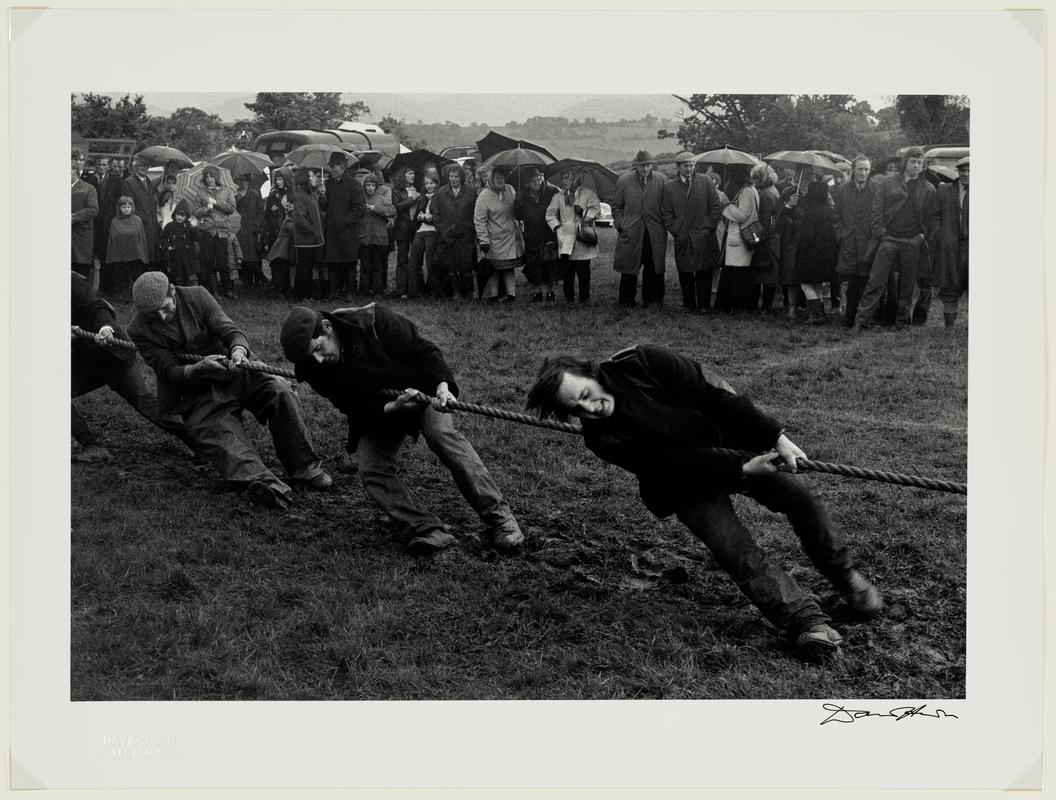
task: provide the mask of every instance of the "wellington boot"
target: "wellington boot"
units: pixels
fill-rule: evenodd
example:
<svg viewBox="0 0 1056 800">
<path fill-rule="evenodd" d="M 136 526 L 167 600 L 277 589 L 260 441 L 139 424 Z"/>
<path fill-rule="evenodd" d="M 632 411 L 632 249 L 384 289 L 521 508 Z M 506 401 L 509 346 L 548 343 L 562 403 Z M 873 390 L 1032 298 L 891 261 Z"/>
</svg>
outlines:
<svg viewBox="0 0 1056 800">
<path fill-rule="evenodd" d="M 827 324 L 827 319 L 825 314 L 823 302 L 819 299 L 815 299 L 807 301 L 809 315 L 807 320 L 807 324 L 812 325 L 823 325 Z"/>
</svg>

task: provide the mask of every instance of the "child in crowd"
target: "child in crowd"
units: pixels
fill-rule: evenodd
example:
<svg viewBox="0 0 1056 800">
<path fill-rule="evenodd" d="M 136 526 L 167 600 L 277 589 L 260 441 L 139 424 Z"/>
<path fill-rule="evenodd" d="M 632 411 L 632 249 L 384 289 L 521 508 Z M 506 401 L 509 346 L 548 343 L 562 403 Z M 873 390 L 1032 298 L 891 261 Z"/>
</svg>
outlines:
<svg viewBox="0 0 1056 800">
<path fill-rule="evenodd" d="M 185 200 L 179 200 L 172 212 L 172 219 L 163 229 L 159 244 L 163 263 L 172 284 L 179 286 L 198 285 L 198 274 L 199 268 L 196 233 L 189 220 L 191 219 L 189 205 Z"/>
<path fill-rule="evenodd" d="M 131 285 L 144 272 L 148 258 L 147 249 L 147 240 L 142 221 L 134 214 L 135 208 L 133 199 L 126 194 L 118 198 L 117 214 L 111 222 L 106 253 L 107 262 L 106 267 L 112 280 L 104 282 L 116 298 L 123 302 L 131 302 Z"/>
</svg>

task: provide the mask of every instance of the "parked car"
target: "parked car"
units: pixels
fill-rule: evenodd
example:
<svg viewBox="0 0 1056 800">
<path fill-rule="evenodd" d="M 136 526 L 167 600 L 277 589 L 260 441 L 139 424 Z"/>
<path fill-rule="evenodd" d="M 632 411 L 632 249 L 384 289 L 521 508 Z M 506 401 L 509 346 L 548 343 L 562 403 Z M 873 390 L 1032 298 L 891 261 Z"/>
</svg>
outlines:
<svg viewBox="0 0 1056 800">
<path fill-rule="evenodd" d="M 597 226 L 608 227 L 613 226 L 613 221 L 612 212 L 610 204 L 603 202 L 600 203 L 600 213 L 595 221 Z"/>
</svg>

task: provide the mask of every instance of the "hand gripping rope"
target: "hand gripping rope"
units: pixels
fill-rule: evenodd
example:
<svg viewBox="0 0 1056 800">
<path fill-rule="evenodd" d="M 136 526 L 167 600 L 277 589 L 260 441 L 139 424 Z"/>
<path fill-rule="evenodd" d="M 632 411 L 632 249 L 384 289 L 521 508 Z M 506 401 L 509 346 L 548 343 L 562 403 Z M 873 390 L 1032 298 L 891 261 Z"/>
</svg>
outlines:
<svg viewBox="0 0 1056 800">
<path fill-rule="evenodd" d="M 818 472 L 931 490 L 967 495 L 967 485 L 949 481 L 805 459 L 797 459 L 798 470 Z M 578 424 L 548 419 L 540 419 L 532 415 L 456 400 L 448 403 L 449 409 L 572 434 L 583 434 Z M 240 368 L 296 380 L 294 370 L 275 367 L 259 361 L 251 361 L 242 364 Z M 747 459 L 754 457 L 757 453 L 723 448 L 709 448 L 715 453 L 738 456 Z M 203 356 L 191 354 L 179 354 L 179 361 L 186 363 L 194 363 L 203 360 Z M 95 339 L 94 335 L 75 326 L 72 332 L 79 337 Z M 395 398 L 402 394 L 401 390 L 389 389 L 380 393 L 385 396 Z M 114 344 L 123 347 L 136 349 L 132 343 L 114 338 Z"/>
</svg>

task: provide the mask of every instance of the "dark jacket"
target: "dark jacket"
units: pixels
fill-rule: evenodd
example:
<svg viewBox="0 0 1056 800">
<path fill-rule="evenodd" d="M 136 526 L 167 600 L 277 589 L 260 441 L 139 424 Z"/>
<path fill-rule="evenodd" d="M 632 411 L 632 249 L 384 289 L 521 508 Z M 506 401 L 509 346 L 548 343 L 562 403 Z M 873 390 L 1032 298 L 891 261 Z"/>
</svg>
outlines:
<svg viewBox="0 0 1056 800">
<path fill-rule="evenodd" d="M 136 314 L 127 331 L 146 362 L 157 375 L 159 410 L 163 413 L 185 413 L 203 400 L 213 399 L 213 385 L 237 379 L 237 373 L 206 378 L 188 377 L 188 366 L 177 359 L 178 354 L 186 353 L 202 355 L 216 354 L 229 355 L 234 346 L 242 346 L 249 352 L 248 340 L 223 311 L 208 290 L 201 286 L 175 287 L 176 315 L 175 323 L 165 323 L 155 314 Z"/>
<path fill-rule="evenodd" d="M 100 258 L 101 263 L 106 263 L 106 251 L 111 221 L 116 215 L 116 209 L 118 198 L 123 194 L 122 178 L 113 172 L 108 172 L 106 176 L 101 178 L 96 174 L 99 210 L 96 220 L 95 245 L 95 255 Z"/>
<path fill-rule="evenodd" d="M 796 281 L 800 283 L 817 283 L 834 280 L 839 248 L 834 229 L 832 210 L 826 205 L 816 205 L 805 209 L 798 229 L 795 273 Z"/>
<path fill-rule="evenodd" d="M 326 243 L 323 261 L 330 263 L 350 263 L 355 261 L 358 256 L 362 220 L 364 216 L 366 203 L 364 189 L 351 173 L 346 172 L 340 179 L 328 178 L 325 183 L 326 193 L 325 239 Z"/>
<path fill-rule="evenodd" d="M 867 276 L 871 268 L 871 260 L 866 258 L 872 242 L 871 222 L 872 204 L 878 183 L 870 177 L 862 189 L 856 188 L 853 180 L 841 184 L 833 191 L 834 209 L 834 224 L 836 236 L 839 243 L 839 254 L 837 268 L 839 274 Z"/>
<path fill-rule="evenodd" d="M 873 198 L 871 214 L 871 233 L 878 239 L 883 238 L 891 221 L 902 207 L 908 197 L 907 188 L 903 173 L 898 173 L 887 177 L 879 183 Z M 936 232 L 939 222 L 935 188 L 922 176 L 916 180 L 916 205 L 919 223 L 926 242 Z"/>
<path fill-rule="evenodd" d="M 114 331 L 115 338 L 130 342 L 129 336 L 117 322 L 113 307 L 95 293 L 86 279 L 77 273 L 71 273 L 71 324 L 91 333 L 97 333 L 104 326 L 109 325 Z M 130 363 L 136 359 L 136 353 L 134 349 L 118 346 L 104 347 L 87 338 L 79 337 L 72 340 L 72 356 L 74 363 L 82 367 L 110 369 L 116 368 L 122 363 Z"/>
<path fill-rule="evenodd" d="M 560 190 L 551 184 L 545 182 L 538 192 L 537 199 L 533 200 L 530 189 L 524 187 L 523 192 L 517 194 L 514 201 L 514 217 L 524 223 L 523 237 L 526 257 L 533 257 L 541 251 L 544 244 L 548 242 L 557 242 L 556 234 L 546 221 L 546 212 L 551 200 Z"/>
<path fill-rule="evenodd" d="M 331 401 L 348 419 L 348 451 L 353 453 L 363 432 L 400 432 L 414 436 L 419 432 L 421 412 L 412 410 L 391 414 L 384 414 L 384 405 L 394 398 L 378 395 L 381 390 L 413 387 L 433 396 L 439 383 L 446 382 L 451 393 L 457 396 L 458 386 L 439 348 L 419 334 L 412 321 L 381 306 L 372 305 L 321 313 L 331 322 L 342 346 L 341 360 L 335 364 L 322 365 L 310 358 L 301 359 L 295 366 L 297 380 L 308 383 L 317 392 Z"/>
<path fill-rule="evenodd" d="M 421 191 L 416 198 L 410 198 L 406 188 L 393 185 L 391 192 L 391 202 L 396 212 L 393 229 L 393 240 L 398 241 L 412 239 L 419 224 L 412 217 L 412 210 L 417 209 L 418 199 L 425 194 Z"/>
<path fill-rule="evenodd" d="M 701 175 L 693 174 L 686 189 L 678 176 L 667 181 L 662 191 L 660 211 L 665 229 L 673 236 L 676 266 L 679 271 L 697 271 L 715 266 L 718 262 L 719 250 L 715 234 L 715 228 L 722 212 L 716 188 L 710 179 Z"/>
<path fill-rule="evenodd" d="M 96 189 L 84 180 L 79 180 L 71 186 L 71 262 L 77 264 L 93 264 L 95 224 L 99 211 L 99 207 Z"/>
<path fill-rule="evenodd" d="M 778 283 L 779 277 L 780 249 L 780 237 L 776 225 L 781 201 L 776 187 L 772 185 L 758 190 L 759 198 L 759 220 L 763 228 L 763 242 L 752 252 L 751 278 L 755 283 L 770 285 Z"/>
<path fill-rule="evenodd" d="M 451 272 L 466 272 L 474 268 L 476 261 L 476 234 L 474 216 L 477 194 L 471 186 L 465 184 L 457 198 L 453 195 L 449 186 L 445 185 L 439 188 L 434 195 L 430 208 L 434 224 L 437 228 L 437 244 L 434 259 L 439 266 Z"/>
<path fill-rule="evenodd" d="M 293 247 L 319 247 L 324 243 L 322 215 L 316 193 L 301 191 L 294 189 L 289 196 L 293 204 L 292 218 L 294 226 L 293 235 Z"/>
<path fill-rule="evenodd" d="M 664 274 L 668 234 L 665 229 L 660 210 L 662 196 L 666 179 L 662 173 L 653 170 L 644 182 L 644 188 L 633 168 L 617 179 L 616 190 L 611 205 L 613 220 L 618 236 L 614 254 L 613 267 L 618 273 L 638 275 L 643 263 L 643 248 L 646 234 L 648 233 L 654 274 Z"/>
<path fill-rule="evenodd" d="M 720 447 L 763 452 L 773 447 L 783 428 L 777 420 L 759 411 L 747 397 L 736 394 L 724 380 L 698 363 L 667 348 L 653 345 L 641 345 L 622 351 L 600 365 L 598 382 L 615 397 L 615 410 L 609 418 L 581 421 L 586 446 L 602 459 L 637 475 L 641 497 L 648 509 L 659 518 L 671 515 L 686 503 L 707 494 L 722 494 L 738 490 L 744 458 L 713 453 L 707 448 Z"/>
<path fill-rule="evenodd" d="M 174 219 L 163 228 L 159 242 L 160 261 L 165 267 L 172 281 L 178 284 L 185 277 L 197 276 L 199 272 L 199 263 L 197 251 L 197 233 L 187 220 L 180 224 Z M 188 206 L 182 199 L 175 210 L 182 210 L 189 216 Z"/>
<path fill-rule="evenodd" d="M 937 203 L 940 221 L 937 237 L 937 251 L 932 273 L 932 286 L 959 291 L 963 289 L 960 268 L 961 260 L 967 261 L 967 250 L 968 245 L 970 192 L 965 194 L 963 209 L 959 207 L 960 179 L 940 185 L 937 190 Z"/>
</svg>

